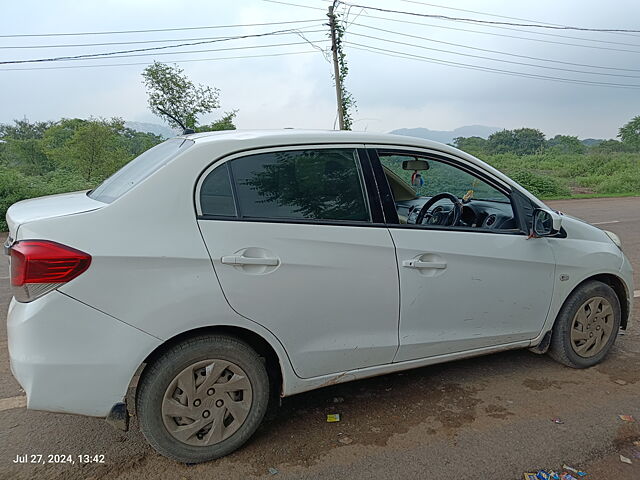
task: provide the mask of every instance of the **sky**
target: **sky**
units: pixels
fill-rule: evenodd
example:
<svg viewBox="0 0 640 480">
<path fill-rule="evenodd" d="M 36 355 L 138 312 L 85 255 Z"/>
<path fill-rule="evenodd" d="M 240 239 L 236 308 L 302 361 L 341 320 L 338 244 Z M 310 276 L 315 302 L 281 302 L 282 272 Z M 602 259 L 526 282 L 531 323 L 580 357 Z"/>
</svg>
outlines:
<svg viewBox="0 0 640 480">
<path fill-rule="evenodd" d="M 335 128 L 336 103 L 326 23 L 327 0 L 281 0 L 289 5 L 261 0 L 100 0 L 23 0 L 19 2 L 0 0 L 0 62 L 29 60 L 167 46 L 177 42 L 135 43 L 156 40 L 182 40 L 186 43 L 218 41 L 183 47 L 107 56 L 95 60 L 0 64 L 0 124 L 25 117 L 31 120 L 56 120 L 62 117 L 120 117 L 126 120 L 163 124 L 162 120 L 149 112 L 141 72 L 151 61 L 178 62 L 192 81 L 219 88 L 221 109 L 200 119 L 202 123 L 216 120 L 226 111 L 237 109 L 237 128 Z M 619 127 L 640 113 L 640 33 L 604 33 L 481 24 L 343 6 L 338 9 L 346 23 L 345 51 L 349 69 L 346 85 L 358 104 L 353 114 L 354 130 L 385 132 L 400 128 L 447 130 L 475 124 L 511 129 L 525 127 L 539 128 L 548 136 L 565 134 L 588 138 L 614 138 Z M 516 1 L 429 0 L 344 0 L 349 4 L 424 14 L 494 21 L 640 30 L 640 2 L 633 0 L 588 1 L 580 0 L 522 0 Z M 158 32 L 26 37 L 13 35 L 170 29 L 192 29 Z M 541 77 L 630 85 L 638 88 L 560 82 Z M 195 28 L 272 22 L 297 22 L 281 24 L 199 29 Z M 219 41 L 224 37 L 280 32 L 276 35 Z M 62 47 L 58 46 L 109 42 L 120 44 Z M 510 74 L 467 67 L 471 66 L 501 70 Z M 512 73 L 538 75 L 533 79 Z M 193 50 L 218 50 L 190 54 Z"/>
</svg>

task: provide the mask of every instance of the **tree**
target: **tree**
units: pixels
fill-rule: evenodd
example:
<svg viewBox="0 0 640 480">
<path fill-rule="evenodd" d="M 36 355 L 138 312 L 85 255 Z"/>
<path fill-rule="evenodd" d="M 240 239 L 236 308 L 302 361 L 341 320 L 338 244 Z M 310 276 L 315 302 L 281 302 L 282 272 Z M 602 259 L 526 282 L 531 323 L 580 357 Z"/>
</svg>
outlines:
<svg viewBox="0 0 640 480">
<path fill-rule="evenodd" d="M 138 131 L 124 126 L 119 132 L 119 139 L 123 148 L 134 157 L 136 157 L 152 147 L 162 142 L 163 138 L 161 136 L 151 133 Z"/>
<path fill-rule="evenodd" d="M 640 116 L 636 116 L 622 127 L 619 130 L 617 137 L 621 138 L 622 143 L 634 149 L 640 149 Z"/>
<path fill-rule="evenodd" d="M 484 153 L 487 149 L 488 141 L 483 138 L 475 136 L 470 137 L 457 137 L 453 139 L 453 145 L 457 148 L 466 152 L 476 155 Z"/>
<path fill-rule="evenodd" d="M 25 119 L 14 121 L 14 125 L 0 125 L 0 138 L 5 142 L 2 154 L 2 163 L 18 168 L 21 172 L 27 175 L 38 174 L 42 174 L 52 170 L 54 166 L 45 152 L 42 140 L 44 132 L 53 124 L 50 122 L 36 122 L 32 123 Z"/>
<path fill-rule="evenodd" d="M 129 154 L 124 147 L 120 139 L 124 127 L 121 119 L 115 118 L 110 121 L 102 119 L 90 119 L 78 128 L 70 139 L 63 147 L 63 151 L 58 153 L 57 158 L 64 158 L 64 162 L 61 167 L 76 170 L 88 182 L 95 182 L 104 178 L 132 159 L 133 155 Z"/>
<path fill-rule="evenodd" d="M 148 103 L 149 107 L 153 113 L 161 117 L 171 126 L 175 128 L 181 128 L 196 129 L 199 115 L 209 113 L 219 107 L 219 89 L 204 85 L 195 85 L 176 64 L 172 66 L 158 62 L 155 62 L 144 70 L 142 74 L 149 98 Z"/>
<path fill-rule="evenodd" d="M 44 133 L 54 122 L 37 122 L 31 123 L 26 117 L 21 120 L 14 120 L 14 125 L 4 124 L 0 124 L 0 138 L 10 138 L 18 140 L 37 139 L 41 139 Z"/>
<path fill-rule="evenodd" d="M 568 154 L 582 154 L 586 152 L 587 148 L 578 138 L 577 136 L 557 135 L 546 142 L 547 146 L 555 153 Z"/>
<path fill-rule="evenodd" d="M 199 126 L 195 128 L 196 132 L 220 131 L 227 130 L 235 130 L 236 126 L 234 125 L 233 120 L 237 114 L 237 110 L 233 110 L 233 111 L 225 113 L 223 117 L 216 121 L 208 125 Z"/>
<path fill-rule="evenodd" d="M 488 137 L 487 144 L 490 153 L 507 153 L 515 151 L 515 145 L 516 143 L 513 131 L 509 130 L 501 130 L 503 131 L 496 132 L 492 134 Z"/>
<path fill-rule="evenodd" d="M 607 139 L 590 148 L 590 153 L 596 153 L 607 154 L 614 153 L 633 152 L 635 148 L 629 144 L 612 139 Z"/>
<path fill-rule="evenodd" d="M 64 159 L 57 159 L 56 155 L 73 136 L 78 128 L 87 123 L 86 120 L 76 118 L 72 119 L 64 118 L 54 124 L 43 133 L 43 145 L 46 152 L 55 163 L 59 163 Z"/>
<path fill-rule="evenodd" d="M 504 130 L 490 135 L 488 139 L 488 146 L 491 153 L 514 153 L 517 155 L 528 155 L 537 153 L 545 149 L 545 137 L 543 133 L 537 129 L 527 128 L 521 128 L 513 130 Z"/>
</svg>

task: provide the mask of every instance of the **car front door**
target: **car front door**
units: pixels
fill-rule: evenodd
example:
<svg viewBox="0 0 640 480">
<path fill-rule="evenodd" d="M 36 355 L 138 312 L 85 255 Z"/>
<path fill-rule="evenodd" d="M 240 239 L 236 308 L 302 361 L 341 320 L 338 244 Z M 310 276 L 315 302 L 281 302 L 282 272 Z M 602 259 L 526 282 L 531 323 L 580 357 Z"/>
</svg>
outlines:
<svg viewBox="0 0 640 480">
<path fill-rule="evenodd" d="M 221 286 L 230 305 L 239 314 L 266 327 L 282 342 L 298 375 L 307 378 L 392 362 L 398 346 L 397 336 L 399 292 L 394 246 L 389 232 L 382 220 L 381 208 L 366 152 L 356 146 L 293 147 L 270 149 L 236 155 L 218 161 L 202 174 L 196 188 L 198 222 Z"/>
<path fill-rule="evenodd" d="M 553 253 L 546 238 L 531 239 L 517 227 L 517 215 L 506 186 L 496 183 L 492 185 L 475 174 L 471 166 L 458 159 L 418 152 L 414 155 L 381 149 L 371 151 L 372 163 L 379 176 L 390 182 L 379 182 L 389 190 L 383 198 L 403 196 L 403 190 L 392 183 L 394 174 L 416 190 L 415 198 L 403 198 L 385 206 L 391 233 L 396 248 L 401 294 L 399 338 L 400 346 L 395 361 L 410 360 L 521 342 L 535 337 L 540 331 L 546 318 L 553 291 L 555 264 Z M 423 224 L 414 224 L 421 206 L 429 198 L 443 192 L 452 193 L 463 205 L 461 222 L 456 226 L 446 226 L 446 202 L 436 202 L 444 207 L 439 214 L 430 209 Z M 403 161 L 424 158 L 431 168 L 424 171 L 402 170 Z"/>
</svg>

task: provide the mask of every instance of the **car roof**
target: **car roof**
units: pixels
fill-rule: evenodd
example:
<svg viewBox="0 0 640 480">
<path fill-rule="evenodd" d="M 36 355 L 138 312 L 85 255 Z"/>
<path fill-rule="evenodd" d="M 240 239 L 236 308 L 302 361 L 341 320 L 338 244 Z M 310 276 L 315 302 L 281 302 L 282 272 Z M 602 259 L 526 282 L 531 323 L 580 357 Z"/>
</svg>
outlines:
<svg viewBox="0 0 640 480">
<path fill-rule="evenodd" d="M 460 151 L 450 146 L 437 142 L 410 136 L 350 131 L 291 129 L 282 129 L 278 130 L 230 130 L 189 134 L 182 137 L 193 140 L 197 143 L 227 141 L 260 141 L 266 144 L 293 144 L 316 143 L 357 143 L 403 145 L 434 149 L 459 154 Z"/>
</svg>

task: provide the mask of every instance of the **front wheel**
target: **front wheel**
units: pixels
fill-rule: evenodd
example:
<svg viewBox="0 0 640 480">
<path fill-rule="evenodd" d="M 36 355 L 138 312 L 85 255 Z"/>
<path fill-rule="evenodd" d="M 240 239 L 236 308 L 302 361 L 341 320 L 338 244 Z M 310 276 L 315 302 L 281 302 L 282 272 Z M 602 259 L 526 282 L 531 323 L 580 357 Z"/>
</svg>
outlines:
<svg viewBox="0 0 640 480">
<path fill-rule="evenodd" d="M 587 368 L 602 361 L 613 345 L 617 336 L 621 320 L 621 310 L 618 298 L 614 290 L 609 286 L 599 281 L 589 281 L 574 291 L 569 297 L 563 306 L 554 325 L 549 353 L 552 358 L 561 363 L 573 368 Z"/>
<path fill-rule="evenodd" d="M 212 335 L 194 338 L 173 346 L 167 351 L 144 372 L 137 393 L 137 412 L 141 429 L 148 442 L 160 453 L 175 460 L 186 463 L 199 463 L 219 458 L 232 452 L 244 444 L 253 434 L 261 422 L 267 409 L 269 394 L 269 382 L 264 364 L 254 350 L 243 342 L 232 337 Z"/>
</svg>

